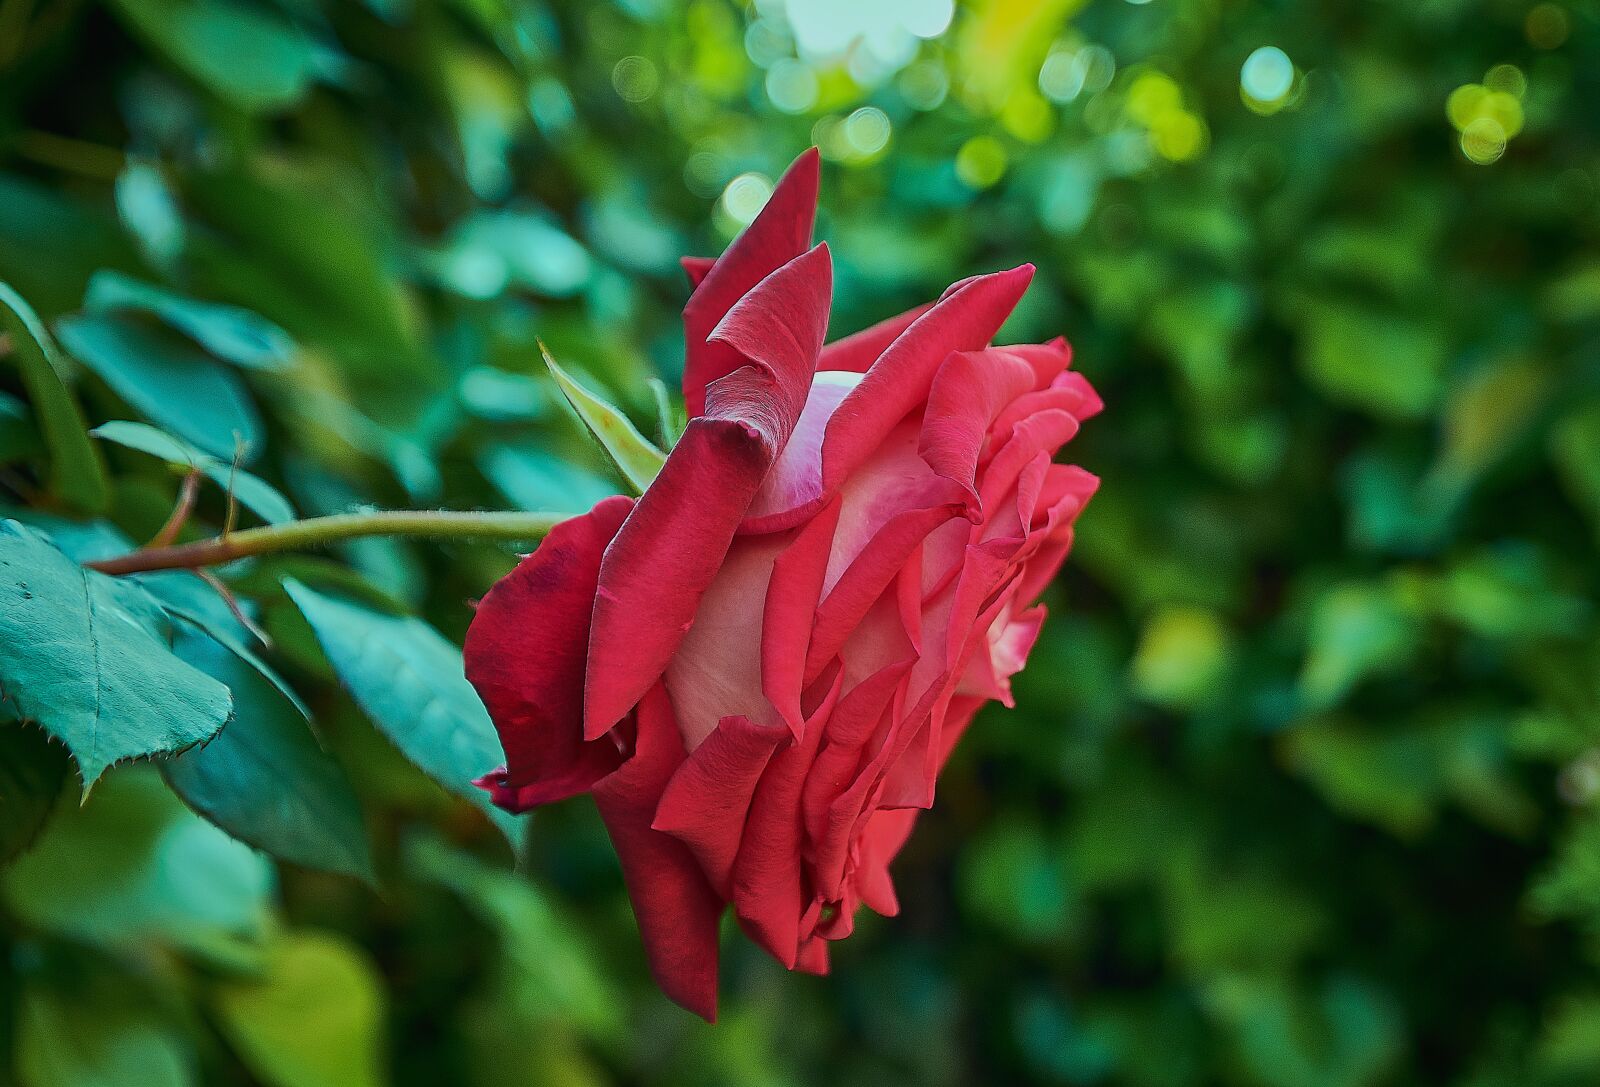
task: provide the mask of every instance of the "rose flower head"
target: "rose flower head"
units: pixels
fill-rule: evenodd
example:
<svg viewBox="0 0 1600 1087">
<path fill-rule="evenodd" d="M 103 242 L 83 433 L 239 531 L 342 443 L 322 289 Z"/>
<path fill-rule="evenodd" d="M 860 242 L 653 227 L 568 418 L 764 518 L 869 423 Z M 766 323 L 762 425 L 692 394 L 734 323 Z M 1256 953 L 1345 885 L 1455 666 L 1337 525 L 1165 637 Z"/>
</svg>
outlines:
<svg viewBox="0 0 1600 1087">
<path fill-rule="evenodd" d="M 499 730 L 507 765 L 479 782 L 511 812 L 591 792 L 617 851 L 654 978 L 673 1000 L 711 1020 L 716 1012 L 719 918 L 729 907 L 746 933 L 787 967 L 825 973 L 829 942 L 849 936 L 859 905 L 890 916 L 899 910 L 888 867 L 934 796 L 936 776 L 978 708 L 993 699 L 1011 705 L 1010 678 L 1024 665 L 1046 615 L 1036 600 L 1068 554 L 1075 520 L 1098 484 L 1095 476 L 1052 457 L 1102 405 L 1060 339 L 1038 345 L 990 346 L 1032 278 L 1030 265 L 961 280 L 931 304 L 826 344 L 833 271 L 826 244 L 811 245 L 820 165 L 813 149 L 793 164 L 756 220 L 717 260 L 685 259 L 694 290 L 685 308 L 687 429 L 640 498 L 613 497 L 561 524 L 482 600 L 465 642 L 466 670 Z"/>
</svg>

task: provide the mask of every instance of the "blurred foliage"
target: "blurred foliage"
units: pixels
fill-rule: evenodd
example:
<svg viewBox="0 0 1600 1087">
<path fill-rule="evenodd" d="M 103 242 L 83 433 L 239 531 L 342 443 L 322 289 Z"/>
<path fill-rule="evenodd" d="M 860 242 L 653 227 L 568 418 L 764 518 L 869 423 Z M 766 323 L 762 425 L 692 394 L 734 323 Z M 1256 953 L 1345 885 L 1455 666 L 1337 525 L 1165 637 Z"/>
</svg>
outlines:
<svg viewBox="0 0 1600 1087">
<path fill-rule="evenodd" d="M 1600 7 L 1594 0 L 1240 3 L 1221 0 L 881 0 L 691 0 L 0 0 L 0 281 L 0 500 L 48 538 L 13 530 L 10 545 L 102 557 L 157 534 L 191 465 L 208 477 L 191 535 L 220 527 L 231 477 L 249 520 L 381 505 L 577 510 L 620 487 L 538 360 L 540 338 L 586 388 L 608 390 L 647 437 L 662 437 L 648 378 L 679 374 L 680 252 L 715 253 L 760 206 L 782 166 L 813 141 L 828 160 L 821 228 L 837 259 L 836 335 L 927 299 L 961 276 L 1031 259 L 1041 270 L 1007 337 L 1067 336 L 1110 407 L 1071 451 L 1105 479 L 1012 712 L 990 709 L 972 730 L 898 868 L 903 916 L 863 920 L 828 980 L 788 975 L 741 941 L 730 941 L 722 1024 L 711 1029 L 668 1005 L 647 981 L 614 860 L 586 802 L 535 815 L 520 865 L 482 812 L 431 783 L 427 730 L 479 728 L 449 665 L 466 608 L 515 558 L 501 547 L 367 541 L 223 571 L 275 647 L 261 659 L 219 598 L 186 574 L 84 586 L 119 616 L 124 671 L 183 626 L 169 669 L 196 669 L 231 686 L 242 714 L 209 747 L 111 770 L 81 804 L 65 754 L 32 726 L 0 724 L 0 949 L 0 1074 L 26 1084 L 946 1084 L 1559 1087 L 1600 1082 L 1600 569 Z M 169 748 L 216 731 L 202 705 Z M 39 660 L 9 658 L 0 681 L 14 685 Z M 311 738 L 282 689 L 310 703 Z"/>
</svg>

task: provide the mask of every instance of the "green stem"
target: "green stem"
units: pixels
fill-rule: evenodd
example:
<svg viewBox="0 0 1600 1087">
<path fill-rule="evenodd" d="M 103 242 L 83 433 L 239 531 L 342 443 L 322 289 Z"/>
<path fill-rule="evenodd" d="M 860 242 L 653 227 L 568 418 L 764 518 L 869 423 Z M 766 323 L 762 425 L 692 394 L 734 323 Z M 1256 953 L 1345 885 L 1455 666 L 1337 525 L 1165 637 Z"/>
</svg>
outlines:
<svg viewBox="0 0 1600 1087">
<path fill-rule="evenodd" d="M 148 548 L 117 557 L 85 563 L 90 568 L 112 575 L 171 569 L 193 569 L 269 553 L 317 547 L 345 540 L 375 536 L 399 536 L 527 542 L 541 539 L 552 527 L 572 514 L 505 512 L 436 511 L 376 511 L 326 516 L 239 531 L 216 538 L 175 545 Z"/>
</svg>

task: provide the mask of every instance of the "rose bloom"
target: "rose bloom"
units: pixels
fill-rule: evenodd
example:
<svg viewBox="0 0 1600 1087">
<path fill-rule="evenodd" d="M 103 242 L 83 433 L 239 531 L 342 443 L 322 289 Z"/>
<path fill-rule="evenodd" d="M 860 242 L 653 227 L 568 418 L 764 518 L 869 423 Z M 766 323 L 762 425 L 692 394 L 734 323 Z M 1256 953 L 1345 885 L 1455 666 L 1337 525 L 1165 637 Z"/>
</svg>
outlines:
<svg viewBox="0 0 1600 1087">
<path fill-rule="evenodd" d="M 899 909 L 887 868 L 934 795 L 935 777 L 977 710 L 991 699 L 1011 705 L 1010 679 L 1024 664 L 1046 614 L 1036 599 L 1062 563 L 1097 478 L 1051 458 L 1101 404 L 1060 339 L 1042 345 L 989 346 L 1031 280 L 1031 265 L 960 281 L 935 302 L 825 346 L 832 280 L 828 247 L 810 245 L 819 171 L 814 149 L 792 165 L 760 216 L 720 259 L 684 261 L 695 287 L 685 310 L 687 428 L 642 498 L 612 497 L 560 525 L 481 601 L 466 641 L 466 672 L 495 720 L 507 765 L 479 782 L 511 812 L 590 791 L 616 848 L 654 976 L 671 999 L 711 1020 L 716 1010 L 719 917 L 729 906 L 748 935 L 789 968 L 826 972 L 829 942 L 849 936 L 860 904 L 888 916 Z"/>
</svg>

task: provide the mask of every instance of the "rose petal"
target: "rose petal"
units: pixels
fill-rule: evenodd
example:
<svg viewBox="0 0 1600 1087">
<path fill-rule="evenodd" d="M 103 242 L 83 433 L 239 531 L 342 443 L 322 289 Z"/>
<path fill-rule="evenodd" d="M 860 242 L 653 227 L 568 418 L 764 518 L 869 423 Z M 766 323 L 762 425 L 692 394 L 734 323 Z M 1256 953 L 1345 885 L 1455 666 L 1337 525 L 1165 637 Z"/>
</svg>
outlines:
<svg viewBox="0 0 1600 1087">
<path fill-rule="evenodd" d="M 718 379 L 738 369 L 745 361 L 734 346 L 709 340 L 710 335 L 736 303 L 768 275 L 810 248 L 819 184 L 819 156 L 815 147 L 801 154 L 782 177 L 761 212 L 704 275 L 683 311 L 687 357 L 682 388 L 689 417 L 699 416 L 705 409 L 708 387 Z"/>
<path fill-rule="evenodd" d="M 956 287 L 913 323 L 887 348 L 832 416 L 823 447 L 823 490 L 830 493 L 864 463 L 905 416 L 925 401 L 939 365 L 954 351 L 976 350 L 986 346 L 1020 299 L 1033 275 L 1032 264 L 972 279 Z"/>
<path fill-rule="evenodd" d="M 680 264 L 690 280 L 692 288 L 698 288 L 716 262 L 717 258 L 690 256 L 680 257 Z"/>
<path fill-rule="evenodd" d="M 889 865 L 907 840 L 914 826 L 917 814 L 916 810 L 879 810 L 873 814 L 863 838 L 857 879 L 863 903 L 882 916 L 891 917 L 898 914 L 900 907 L 888 870 Z"/>
<path fill-rule="evenodd" d="M 657 683 L 639 704 L 636 748 L 632 757 L 614 772 L 595 784 L 593 791 L 598 809 L 616 850 L 655 982 L 671 999 L 709 1021 L 715 1021 L 718 977 L 718 921 L 725 904 L 706 878 L 693 853 L 680 840 L 650 827 L 666 786 L 685 756 L 666 690 Z"/>
<path fill-rule="evenodd" d="M 856 372 L 864 373 L 905 329 L 932 306 L 930 302 L 914 308 L 831 343 L 824 348 L 819 363 L 819 370 Z"/>
<path fill-rule="evenodd" d="M 592 511 L 556 525 L 538 548 L 485 594 L 467 631 L 464 648 L 465 673 L 489 711 L 507 755 L 507 767 L 481 780 L 501 806 L 515 812 L 584 792 L 599 778 L 615 769 L 621 759 L 615 744 L 606 739 L 584 742 L 582 692 L 589 631 L 602 555 L 634 504 L 631 498 L 616 496 L 601 501 Z"/>
<path fill-rule="evenodd" d="M 803 723 L 800 696 L 805 685 L 806 662 L 816 611 L 820 600 L 841 503 L 835 500 L 805 525 L 775 560 L 766 590 L 760 637 L 761 684 L 765 696 L 783 718 L 798 741 Z"/>
<path fill-rule="evenodd" d="M 838 680 L 804 728 L 801 741 L 782 748 L 769 761 L 756 787 L 733 869 L 731 901 L 739 921 L 749 934 L 788 968 L 794 969 L 798 953 L 803 896 L 801 859 L 802 831 L 800 804 L 805 776 L 814 758 L 824 730 L 819 723 L 830 714 L 838 694 Z"/>
<path fill-rule="evenodd" d="M 706 414 L 692 420 L 656 478 L 619 531 L 602 561 L 590 646 L 586 691 L 585 736 L 595 738 L 621 719 L 664 670 L 689 627 L 702 596 L 720 568 L 732 538 L 762 480 L 794 429 L 825 331 L 832 270 L 826 249 L 820 246 L 775 270 L 735 306 L 717 332 L 730 345 L 749 352 L 750 363 L 716 381 L 710 388 Z"/>
<path fill-rule="evenodd" d="M 948 492 L 943 502 L 908 510 L 894 516 L 876 533 L 838 580 L 818 608 L 806 662 L 806 677 L 814 677 L 841 650 L 870 608 L 894 581 L 910 554 L 937 526 L 962 514 L 964 503 Z"/>
<path fill-rule="evenodd" d="M 741 716 L 729 716 L 702 742 L 676 770 L 666 787 L 652 823 L 653 828 L 673 835 L 690 849 L 722 899 L 732 898 L 732 872 L 755 787 L 780 740 L 788 738 L 786 729 L 756 724 Z"/>
<path fill-rule="evenodd" d="M 959 485 L 968 497 L 973 516 L 982 513 L 975 481 L 979 458 L 993 421 L 1012 401 L 1032 389 L 1036 374 L 1027 363 L 1008 351 L 954 352 L 937 371 L 924 411 L 918 452 L 935 472 Z"/>
</svg>

